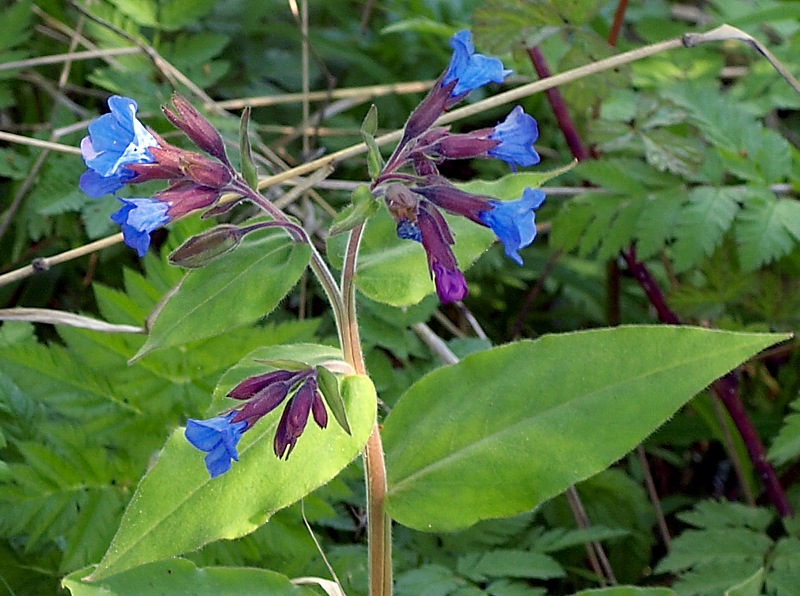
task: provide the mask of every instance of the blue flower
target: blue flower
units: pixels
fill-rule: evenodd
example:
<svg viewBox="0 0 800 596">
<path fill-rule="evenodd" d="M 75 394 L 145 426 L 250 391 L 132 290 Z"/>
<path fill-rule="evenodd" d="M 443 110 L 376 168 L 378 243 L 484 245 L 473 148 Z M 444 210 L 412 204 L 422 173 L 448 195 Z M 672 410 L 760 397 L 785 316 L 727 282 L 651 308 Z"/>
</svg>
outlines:
<svg viewBox="0 0 800 596">
<path fill-rule="evenodd" d="M 124 206 L 110 216 L 112 220 L 121 226 L 125 244 L 136 250 L 140 257 L 144 256 L 150 244 L 150 232 L 169 222 L 170 218 L 167 214 L 170 204 L 147 198 L 136 198 L 132 199 L 120 199 Z"/>
<path fill-rule="evenodd" d="M 512 201 L 488 201 L 492 208 L 480 213 L 480 218 L 486 226 L 491 228 L 504 245 L 505 254 L 519 265 L 524 263 L 517 251 L 531 244 L 536 236 L 535 211 L 545 201 L 545 193 L 538 189 L 525 188 L 522 198 Z"/>
<path fill-rule="evenodd" d="M 226 415 L 204 420 L 188 419 L 185 431 L 185 437 L 192 445 L 201 451 L 206 452 L 205 463 L 210 476 L 214 478 L 228 471 L 231 467 L 231 461 L 238 461 L 238 454 L 236 446 L 247 426 L 247 421 L 231 423 L 237 412 L 231 412 Z"/>
<path fill-rule="evenodd" d="M 396 230 L 398 238 L 409 240 L 414 240 L 418 242 L 422 241 L 420 228 L 418 224 L 406 218 L 403 218 L 397 222 Z"/>
<path fill-rule="evenodd" d="M 461 96 L 490 82 L 500 83 L 512 72 L 503 68 L 503 64 L 499 59 L 475 53 L 471 32 L 467 30 L 462 30 L 453 35 L 449 42 L 454 53 L 440 86 L 445 87 L 452 82 L 457 81 L 455 86 L 451 92 L 451 97 Z"/>
<path fill-rule="evenodd" d="M 527 167 L 539 163 L 540 157 L 532 146 L 538 137 L 538 128 L 535 118 L 525 113 L 521 106 L 516 106 L 502 123 L 495 126 L 493 131 L 489 138 L 500 143 L 488 151 L 489 155 L 507 162 L 516 172 L 516 165 Z"/>
<path fill-rule="evenodd" d="M 81 145 L 82 156 L 88 169 L 81 177 L 80 186 L 83 191 L 94 198 L 117 191 L 136 175 L 124 167 L 126 164 L 149 163 L 154 161 L 147 148 L 158 145 L 157 140 L 142 124 L 136 117 L 138 107 L 133 99 L 113 95 L 107 102 L 112 113 L 102 115 L 89 125 L 89 135 L 82 140 Z"/>
</svg>

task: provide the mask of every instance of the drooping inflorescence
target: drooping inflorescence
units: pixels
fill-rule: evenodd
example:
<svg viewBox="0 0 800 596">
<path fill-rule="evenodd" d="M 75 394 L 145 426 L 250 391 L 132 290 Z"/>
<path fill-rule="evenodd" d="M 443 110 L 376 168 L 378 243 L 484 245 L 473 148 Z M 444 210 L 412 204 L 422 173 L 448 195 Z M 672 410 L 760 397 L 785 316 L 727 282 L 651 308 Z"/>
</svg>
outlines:
<svg viewBox="0 0 800 596">
<path fill-rule="evenodd" d="M 470 32 L 465 30 L 455 34 L 450 41 L 453 52 L 450 64 L 407 121 L 401 141 L 372 184 L 373 194 L 384 197 L 388 210 L 395 220 L 399 237 L 421 243 L 427 255 L 429 270 L 434 279 L 438 297 L 442 303 L 457 302 L 467 295 L 468 287 L 451 248 L 455 240 L 447 222 L 439 210 L 468 218 L 478 224 L 492 229 L 504 246 L 506 255 L 522 266 L 522 259 L 518 251 L 532 243 L 536 235 L 535 212 L 546 198 L 540 189 L 526 188 L 521 198 L 513 201 L 500 201 L 460 190 L 439 173 L 438 165 L 447 159 L 494 158 L 505 161 L 513 168 L 534 166 L 541 160 L 533 145 L 539 136 L 536 120 L 517 105 L 503 121 L 492 127 L 461 134 L 451 133 L 448 128 L 432 126 L 442 113 L 466 97 L 468 93 L 490 82 L 500 83 L 511 71 L 504 69 L 500 60 L 475 53 Z M 409 168 L 413 170 L 413 175 L 402 170 Z"/>
</svg>

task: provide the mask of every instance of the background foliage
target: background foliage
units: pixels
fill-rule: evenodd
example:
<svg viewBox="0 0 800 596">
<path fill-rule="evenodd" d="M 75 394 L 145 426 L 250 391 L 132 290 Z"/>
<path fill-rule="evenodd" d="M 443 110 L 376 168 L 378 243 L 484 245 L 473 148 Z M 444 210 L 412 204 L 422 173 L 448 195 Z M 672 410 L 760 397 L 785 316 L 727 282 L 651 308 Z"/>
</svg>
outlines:
<svg viewBox="0 0 800 596">
<path fill-rule="evenodd" d="M 525 267 L 513 266 L 486 237 L 460 242 L 462 264 L 470 261 L 468 311 L 440 307 L 431 296 L 408 308 L 385 305 L 415 303 L 426 291 L 408 287 L 409 296 L 386 301 L 382 278 L 366 278 L 360 313 L 368 366 L 386 414 L 409 385 L 440 365 L 438 357 L 411 328 L 427 321 L 459 358 L 509 339 L 656 319 L 642 291 L 617 255 L 634 242 L 681 321 L 732 330 L 796 332 L 800 323 L 800 204 L 797 200 L 800 98 L 766 62 L 742 44 L 711 44 L 664 54 L 570 84 L 561 90 L 581 135 L 597 156 L 556 179 L 539 219 L 543 239 L 524 251 Z M 80 329 L 5 322 L 0 328 L 0 594 L 56 594 L 62 577 L 101 559 L 140 478 L 175 427 L 206 412 L 221 374 L 258 347 L 303 342 L 334 344 L 334 328 L 315 285 L 305 275 L 267 320 L 188 344 L 180 338 L 127 366 L 146 341 L 140 335 L 108 335 Z M 659 531 L 653 502 L 645 488 L 646 470 L 636 452 L 577 486 L 593 526 L 577 529 L 563 495 L 517 517 L 484 521 L 458 533 L 422 533 L 398 525 L 394 552 L 398 594 L 565 594 L 598 586 L 586 563 L 585 542 L 602 540 L 619 581 L 686 594 L 792 594 L 800 576 L 800 531 L 796 522 L 775 516 L 729 417 L 703 392 L 643 444 L 671 541 Z M 134 96 L 149 123 L 164 134 L 171 130 L 158 111 L 176 85 L 197 104 L 249 97 L 276 98 L 302 90 L 301 35 L 286 1 L 98 0 L 76 6 L 61 0 L 23 0 L 3 7 L 0 16 L 0 130 L 75 147 L 111 92 Z M 434 79 L 450 58 L 445 39 L 456 29 L 471 26 L 481 51 L 499 53 L 523 80 L 537 78 L 524 47 L 538 45 L 555 73 L 617 52 L 607 44 L 617 2 L 393 0 L 371 4 L 336 0 L 310 2 L 311 89 L 325 90 Z M 180 562 L 181 579 L 207 566 L 261 566 L 289 577 L 328 573 L 302 520 L 307 518 L 348 594 L 364 594 L 366 568 L 362 473 L 356 464 L 298 504 L 279 512 L 247 537 L 209 544 Z M 116 232 L 108 218 L 114 201 L 92 201 L 76 188 L 84 164 L 74 154 L 4 140 L 0 155 L 0 274 Z M 142 261 L 120 244 L 0 288 L 0 307 L 44 307 L 91 314 L 114 323 L 140 325 L 182 273 L 166 264 L 166 255 L 207 223 L 192 219 L 174 224 Z M 618 51 L 728 22 L 760 38 L 793 73 L 800 73 L 800 10 L 795 2 L 731 0 L 692 5 L 652 0 L 629 2 Z M 378 106 L 382 130 L 397 129 L 422 95 L 418 92 L 326 100 L 312 105 L 314 133 L 305 147 L 296 128 L 304 116 L 297 100 L 254 109 L 260 173 L 269 173 L 359 141 L 358 130 L 370 100 Z M 741 372 L 740 394 L 796 510 L 800 505 L 797 479 L 800 450 L 800 358 L 794 342 L 747 364 Z M 325 231 L 333 212 L 349 202 L 346 183 L 365 179 L 365 162 L 361 157 L 338 165 L 336 187 L 289 209 L 311 229 Z M 540 123 L 539 151 L 548 170 L 567 164 L 571 156 L 543 94 L 520 102 Z M 500 164 L 462 163 L 445 173 L 457 179 L 495 178 L 507 173 Z M 216 112 L 209 104 L 207 113 L 235 145 L 238 108 Z M 72 50 L 100 50 L 99 58 L 16 63 Z M 463 130 L 495 124 L 503 112 L 490 110 L 459 125 Z M 291 593 L 302 592 L 277 578 L 252 580 Z M 480 334 L 469 324 L 472 316 L 483 326 Z"/>
</svg>

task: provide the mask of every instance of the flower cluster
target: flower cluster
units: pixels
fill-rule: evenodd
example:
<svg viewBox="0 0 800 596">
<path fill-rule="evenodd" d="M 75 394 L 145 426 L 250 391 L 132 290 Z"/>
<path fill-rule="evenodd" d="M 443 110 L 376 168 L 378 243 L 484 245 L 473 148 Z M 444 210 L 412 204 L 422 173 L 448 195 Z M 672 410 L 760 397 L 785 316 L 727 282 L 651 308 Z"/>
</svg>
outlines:
<svg viewBox="0 0 800 596">
<path fill-rule="evenodd" d="M 438 165 L 450 159 L 495 158 L 506 162 L 513 168 L 534 166 L 541 160 L 533 145 L 539 136 L 536 120 L 517 105 L 503 121 L 492 127 L 461 134 L 451 133 L 447 127 L 432 127 L 439 116 L 464 98 L 470 92 L 490 82 L 500 83 L 509 73 L 498 59 L 476 54 L 469 30 L 457 32 L 450 40 L 453 53 L 449 66 L 407 121 L 401 141 L 372 185 L 374 194 L 384 197 L 389 211 L 396 220 L 398 237 L 420 242 L 427 253 L 429 270 L 434 279 L 438 297 L 443 304 L 458 301 L 467 295 L 468 289 L 463 273 L 459 270 L 452 249 L 454 238 L 441 211 L 465 217 L 478 224 L 492 229 L 504 246 L 506 255 L 522 266 L 522 259 L 518 251 L 532 243 L 536 235 L 535 213 L 546 197 L 540 189 L 526 188 L 519 200 L 502 201 L 461 191 L 439 174 Z M 407 166 L 413 168 L 413 175 L 400 170 Z"/>
<path fill-rule="evenodd" d="M 327 427 L 328 417 L 323 398 L 318 387 L 316 369 L 311 368 L 298 371 L 278 370 L 245 379 L 228 392 L 228 397 L 246 402 L 244 405 L 207 420 L 188 419 L 184 436 L 194 447 L 206 453 L 205 464 L 212 479 L 228 471 L 232 461 L 238 461 L 237 444 L 244 432 L 250 429 L 260 419 L 286 401 L 274 438 L 273 448 L 277 457 L 287 459 L 305 428 L 310 414 L 321 429 Z"/>
<path fill-rule="evenodd" d="M 143 257 L 149 246 L 151 232 L 172 220 L 194 211 L 206 209 L 214 205 L 236 175 L 227 158 L 221 136 L 182 96 L 174 95 L 173 100 L 174 111 L 164 107 L 165 116 L 211 158 L 196 152 L 183 150 L 168 143 L 153 131 L 146 128 L 137 118 L 138 107 L 135 101 L 127 97 L 113 96 L 107 101 L 111 112 L 101 116 L 89 125 L 89 134 L 81 141 L 81 152 L 87 169 L 80 179 L 80 189 L 93 198 L 115 193 L 128 184 L 135 184 L 153 180 L 168 180 L 167 188 L 147 198 L 118 198 L 123 206 L 111 216 L 112 220 L 121 226 L 125 243 Z"/>
</svg>

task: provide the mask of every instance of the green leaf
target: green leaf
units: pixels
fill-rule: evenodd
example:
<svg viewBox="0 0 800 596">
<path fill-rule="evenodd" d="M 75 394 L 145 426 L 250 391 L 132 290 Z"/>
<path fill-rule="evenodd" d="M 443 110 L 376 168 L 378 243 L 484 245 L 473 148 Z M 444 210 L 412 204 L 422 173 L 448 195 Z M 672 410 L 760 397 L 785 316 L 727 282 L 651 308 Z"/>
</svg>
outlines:
<svg viewBox="0 0 800 596">
<path fill-rule="evenodd" d="M 683 191 L 676 188 L 670 188 L 647 196 L 644 201 L 636 225 L 637 242 L 636 246 L 637 258 L 643 261 L 655 255 L 664 248 L 668 239 L 672 238 L 683 201 Z"/>
<path fill-rule="evenodd" d="M 334 424 L 322 430 L 310 421 L 287 462 L 277 459 L 273 451 L 273 437 L 281 415 L 279 409 L 268 414 L 243 436 L 239 444 L 239 459 L 227 473 L 215 479 L 209 477 L 203 461 L 203 455 L 185 440 L 182 427 L 173 432 L 155 464 L 144 477 L 126 510 L 119 528 L 108 550 L 92 576 L 92 580 L 99 580 L 143 564 L 188 552 L 214 540 L 236 538 L 250 533 L 267 521 L 274 512 L 295 502 L 331 479 L 359 453 L 368 437 L 375 419 L 376 397 L 372 384 L 366 376 L 353 375 L 342 378 L 342 396 L 347 407 L 352 436 Z M 268 347 L 253 352 L 225 375 L 215 390 L 215 412 L 221 404 L 231 405 L 233 401 L 223 396 L 242 379 L 264 371 L 257 359 L 271 360 L 282 356 L 313 361 L 338 357 L 337 351 L 325 346 L 298 345 Z"/>
<path fill-rule="evenodd" d="M 148 564 L 102 580 L 89 582 L 83 580 L 92 569 L 84 569 L 71 574 L 62 580 L 62 586 L 74 596 L 132 596 L 144 594 L 191 594 L 195 596 L 217 596 L 221 594 L 268 594 L 276 596 L 310 596 L 316 592 L 305 588 L 293 585 L 287 577 L 269 570 L 250 568 L 216 567 L 197 568 L 191 561 L 183 559 L 172 559 Z"/>
<path fill-rule="evenodd" d="M 791 252 L 800 240 L 800 202 L 792 199 L 776 199 L 767 189 L 754 189 L 745 202 L 744 207 L 737 217 L 735 227 L 740 265 L 744 271 L 752 271 Z"/>
<path fill-rule="evenodd" d="M 424 250 L 419 243 L 397 238 L 395 223 L 384 207 L 375 216 L 369 219 L 363 236 L 355 280 L 358 289 L 370 298 L 379 302 L 396 306 L 408 306 L 417 303 L 435 290 L 428 268 Z M 446 216 L 456 241 L 454 252 L 461 268 L 467 268 L 491 245 L 494 235 L 491 231 L 464 218 Z M 341 266 L 347 238 L 340 235 L 328 239 L 328 253 L 333 263 Z"/>
<path fill-rule="evenodd" d="M 336 216 L 329 230 L 331 236 L 336 235 L 354 228 L 367 220 L 378 212 L 381 203 L 376 199 L 370 190 L 368 185 L 360 185 L 352 192 L 352 203 Z"/>
<path fill-rule="evenodd" d="M 699 502 L 692 510 L 679 513 L 677 517 L 685 522 L 702 529 L 719 529 L 733 527 L 745 527 L 761 532 L 765 531 L 775 518 L 774 512 L 769 509 L 757 507 L 750 507 L 740 503 L 705 500 Z"/>
<path fill-rule="evenodd" d="M 621 585 L 605 588 L 583 590 L 574 594 L 573 596 L 674 596 L 675 592 L 669 588 L 663 587 L 644 587 Z"/>
<path fill-rule="evenodd" d="M 762 592 L 762 588 L 764 581 L 765 570 L 762 566 L 752 575 L 746 579 L 730 588 L 725 591 L 725 596 L 761 596 Z"/>
<path fill-rule="evenodd" d="M 457 564 L 457 568 L 460 574 L 476 582 L 482 582 L 490 578 L 506 577 L 512 578 L 550 579 L 566 576 L 565 572 L 561 565 L 553 558 L 545 554 L 531 551 L 508 549 L 498 549 L 480 553 L 469 553 L 460 557 Z"/>
<path fill-rule="evenodd" d="M 768 457 L 775 465 L 781 465 L 800 456 L 800 397 L 790 404 L 793 411 L 784 418 L 782 427 L 773 440 L 768 452 Z"/>
<path fill-rule="evenodd" d="M 715 188 L 704 186 L 692 189 L 689 194 L 689 201 L 681 210 L 678 216 L 675 233 L 676 239 L 672 249 L 674 267 L 677 272 L 683 272 L 697 264 L 704 257 L 710 256 L 719 244 L 739 210 L 737 199 L 741 200 L 746 190 L 742 187 Z"/>
<path fill-rule="evenodd" d="M 567 165 L 548 171 L 524 172 L 509 174 L 498 179 L 489 181 L 479 179 L 454 185 L 465 192 L 487 196 L 501 200 L 510 200 L 520 198 L 526 187 L 538 188 L 550 180 L 571 170 L 578 162 L 574 161 Z"/>
<path fill-rule="evenodd" d="M 6 50 L 18 45 L 26 41 L 30 35 L 32 18 L 33 13 L 31 9 L 32 0 L 23 0 L 12 4 L 9 8 L 4 9 L 0 14 L 0 51 Z M 14 58 L 6 58 L 10 61 Z"/>
<path fill-rule="evenodd" d="M 174 31 L 191 24 L 195 22 L 209 13 L 216 3 L 216 0 L 161 0 L 160 5 L 158 25 L 161 30 Z"/>
<path fill-rule="evenodd" d="M 334 417 L 344 431 L 351 435 L 351 431 L 347 419 L 346 412 L 339 389 L 339 382 L 337 377 L 324 366 L 316 366 L 318 387 Z"/>
<path fill-rule="evenodd" d="M 741 564 L 756 562 L 760 565 L 773 542 L 765 534 L 745 528 L 731 528 L 700 530 L 686 530 L 672 542 L 670 553 L 660 561 L 655 570 L 658 573 L 673 572 L 723 562 Z"/>
<path fill-rule="evenodd" d="M 461 363 L 436 370 L 411 387 L 384 421 L 384 435 L 389 487 L 386 505 L 391 516 L 404 525 L 427 531 L 450 530 L 466 527 L 482 519 L 507 516 L 531 509 L 580 480 L 595 474 L 623 456 L 702 388 L 760 350 L 787 336 L 722 332 L 696 328 L 643 326 L 608 329 L 552 336 L 499 347 L 465 358 Z"/>
<path fill-rule="evenodd" d="M 258 190 L 258 177 L 256 167 L 253 159 L 251 145 L 249 137 L 249 124 L 251 112 L 251 108 L 248 106 L 244 108 L 241 116 L 239 134 L 242 175 L 248 185 L 253 190 Z"/>
<path fill-rule="evenodd" d="M 305 244 L 294 244 L 283 231 L 267 230 L 258 236 L 250 234 L 236 251 L 224 255 L 202 268 L 189 271 L 176 290 L 157 311 L 146 342 L 135 356 L 135 360 L 154 350 L 180 345 L 191 341 L 217 336 L 232 328 L 253 322 L 269 313 L 295 284 L 306 267 L 311 252 Z"/>
<path fill-rule="evenodd" d="M 120 12 L 132 19 L 136 23 L 148 27 L 158 27 L 157 5 L 155 0 L 109 0 Z"/>
<path fill-rule="evenodd" d="M 384 166 L 384 162 L 378 146 L 374 137 L 377 131 L 378 123 L 377 107 L 373 103 L 362 123 L 360 130 L 361 137 L 367 146 L 367 157 L 368 171 L 371 179 L 376 179 L 381 172 Z"/>
</svg>

